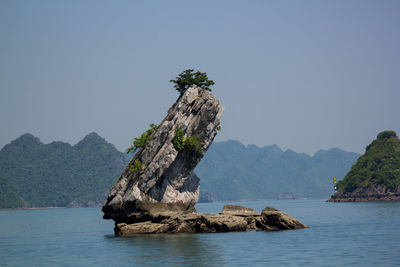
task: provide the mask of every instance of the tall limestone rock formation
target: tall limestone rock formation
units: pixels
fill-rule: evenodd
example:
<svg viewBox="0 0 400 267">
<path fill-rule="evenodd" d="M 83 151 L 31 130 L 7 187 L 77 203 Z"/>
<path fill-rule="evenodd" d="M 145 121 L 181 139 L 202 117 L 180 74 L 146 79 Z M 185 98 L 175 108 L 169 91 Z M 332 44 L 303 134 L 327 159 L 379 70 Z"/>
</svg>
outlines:
<svg viewBox="0 0 400 267">
<path fill-rule="evenodd" d="M 196 86 L 192 86 L 184 92 L 168 111 L 167 115 L 152 135 L 147 145 L 139 150 L 122 173 L 119 179 L 111 189 L 102 209 L 105 219 L 112 219 L 117 223 L 121 222 L 129 223 L 145 221 L 152 217 L 155 213 L 163 211 L 193 211 L 199 196 L 199 179 L 192 171 L 204 155 L 220 128 L 220 117 L 224 109 L 220 102 L 208 91 Z M 191 150 L 183 148 L 179 150 L 173 143 L 178 128 L 183 132 L 185 138 L 196 137 L 202 149 Z"/>
<path fill-rule="evenodd" d="M 194 174 L 193 170 L 205 153 L 220 128 L 220 118 L 223 108 L 219 101 L 209 92 L 197 86 L 193 86 L 186 90 L 169 110 L 166 117 L 151 136 L 149 142 L 137 152 L 110 191 L 109 195 L 102 208 L 105 219 L 113 219 L 115 223 L 114 231 L 117 236 L 130 236 L 140 234 L 173 233 L 194 233 L 263 230 L 271 231 L 307 228 L 307 226 L 283 212 L 268 207 L 260 213 L 248 208 L 237 206 L 225 206 L 220 214 L 202 214 L 195 211 L 194 207 L 199 197 L 199 178 Z M 193 144 L 194 139 L 198 141 L 199 147 Z M 192 141 L 192 146 L 188 145 L 188 140 Z"/>
<path fill-rule="evenodd" d="M 365 154 L 360 157 L 343 180 L 338 182 L 338 191 L 327 201 L 332 202 L 367 201 L 400 201 L 400 141 L 394 131 L 385 131 L 377 134 L 377 139 L 367 146 Z"/>
</svg>

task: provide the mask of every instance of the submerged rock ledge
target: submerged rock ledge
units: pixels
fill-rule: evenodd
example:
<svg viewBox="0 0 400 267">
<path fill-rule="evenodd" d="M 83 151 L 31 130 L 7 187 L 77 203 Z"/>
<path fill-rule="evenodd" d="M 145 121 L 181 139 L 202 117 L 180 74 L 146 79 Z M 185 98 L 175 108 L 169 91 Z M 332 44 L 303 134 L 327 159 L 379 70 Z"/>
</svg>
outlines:
<svg viewBox="0 0 400 267">
<path fill-rule="evenodd" d="M 153 215 L 151 220 L 132 224 L 122 223 L 116 223 L 114 231 L 116 236 L 121 236 L 125 237 L 143 234 L 180 233 L 206 233 L 229 232 L 235 232 L 257 230 L 262 230 L 269 231 L 299 229 L 307 228 L 309 227 L 296 219 L 283 212 L 267 206 L 260 214 L 252 209 L 240 206 L 229 205 L 225 205 L 221 213 L 217 214 L 208 214 L 192 212 L 181 213 L 177 212 L 161 212 Z"/>
</svg>

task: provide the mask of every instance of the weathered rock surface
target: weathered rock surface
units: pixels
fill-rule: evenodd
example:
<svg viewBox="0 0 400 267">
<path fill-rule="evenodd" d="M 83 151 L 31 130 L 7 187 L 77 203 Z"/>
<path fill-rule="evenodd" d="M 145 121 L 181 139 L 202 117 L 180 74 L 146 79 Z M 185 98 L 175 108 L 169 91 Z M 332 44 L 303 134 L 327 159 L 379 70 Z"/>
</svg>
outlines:
<svg viewBox="0 0 400 267">
<path fill-rule="evenodd" d="M 262 216 L 266 225 L 274 230 L 283 230 L 298 229 L 307 228 L 307 226 L 291 216 L 283 212 L 278 210 L 271 207 L 266 207 L 262 212 Z"/>
<path fill-rule="evenodd" d="M 253 210 L 253 209 L 241 206 L 235 205 L 224 205 L 223 209 L 220 214 L 221 215 L 226 215 L 243 216 L 248 217 L 246 216 L 260 215 L 260 214 Z"/>
<path fill-rule="evenodd" d="M 209 92 L 197 86 L 193 86 L 184 92 L 169 110 L 167 115 L 152 135 L 147 145 L 139 150 L 125 169 L 116 183 L 111 189 L 102 209 L 105 219 L 112 219 L 117 223 L 124 223 L 143 222 L 153 218 L 155 214 L 165 211 L 172 212 L 194 211 L 194 206 L 199 196 L 199 178 L 194 174 L 193 170 L 205 153 L 220 128 L 220 117 L 224 108 L 220 102 Z M 178 127 L 184 132 L 185 137 L 196 136 L 202 147 L 201 151 L 194 151 L 178 150 L 174 147 L 173 142 L 175 131 Z M 148 229 L 142 231 L 162 231 L 155 226 L 151 226 L 147 224 L 136 225 L 134 229 Z M 145 165 L 142 171 L 131 171 L 131 167 L 136 159 Z"/>
<path fill-rule="evenodd" d="M 141 234 L 178 233 L 209 233 L 239 231 L 262 230 L 271 231 L 308 228 L 307 226 L 294 218 L 281 211 L 268 207 L 263 210 L 261 214 L 251 209 L 240 206 L 225 205 L 221 214 L 205 214 L 193 212 L 180 213 L 178 212 L 162 212 L 154 215 L 149 221 L 131 224 L 121 223 L 115 225 L 115 234 L 118 236 L 131 236 Z"/>
<path fill-rule="evenodd" d="M 343 192 L 339 191 L 332 195 L 328 202 L 356 202 L 379 201 L 400 201 L 400 187 L 390 190 L 385 187 L 381 185 L 376 186 L 362 187 L 356 189 L 352 192 Z"/>
</svg>

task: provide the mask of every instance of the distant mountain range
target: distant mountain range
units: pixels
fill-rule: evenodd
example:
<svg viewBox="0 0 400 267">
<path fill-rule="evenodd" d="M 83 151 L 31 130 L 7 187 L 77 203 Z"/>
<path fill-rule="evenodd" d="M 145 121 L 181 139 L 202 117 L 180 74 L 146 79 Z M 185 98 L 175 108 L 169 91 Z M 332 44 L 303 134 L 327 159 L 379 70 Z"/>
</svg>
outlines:
<svg viewBox="0 0 400 267">
<path fill-rule="evenodd" d="M 267 198 L 276 198 L 281 194 L 288 194 L 297 197 L 329 197 L 333 192 L 333 177 L 343 178 L 360 155 L 334 148 L 327 151 L 321 150 L 312 156 L 302 153 L 297 153 L 291 150 L 282 151 L 277 145 L 258 147 L 254 145 L 245 146 L 239 142 L 234 140 L 223 142 L 215 143 L 210 147 L 205 156 L 195 170 L 200 178 L 200 190 L 212 193 L 216 200 L 256 199 Z"/>
<path fill-rule="evenodd" d="M 53 142 L 49 144 L 44 144 L 37 138 L 30 134 L 25 134 L 3 147 L 0 151 L 0 208 L 42 207 L 55 206 L 92 206 L 101 204 L 104 200 L 107 193 L 130 159 L 96 133 L 91 133 L 74 146 L 63 142 Z M 291 150 L 283 151 L 276 145 L 260 147 L 253 145 L 245 146 L 234 140 L 213 144 L 195 170 L 201 180 L 201 192 L 208 192 L 207 199 L 224 200 L 256 199 L 261 198 L 275 198 L 283 194 L 293 195 L 297 197 L 327 197 L 333 193 L 332 177 L 343 178 L 360 155 L 342 150 L 336 148 L 326 151 L 319 151 L 312 157 L 303 153 L 297 153 Z"/>
</svg>

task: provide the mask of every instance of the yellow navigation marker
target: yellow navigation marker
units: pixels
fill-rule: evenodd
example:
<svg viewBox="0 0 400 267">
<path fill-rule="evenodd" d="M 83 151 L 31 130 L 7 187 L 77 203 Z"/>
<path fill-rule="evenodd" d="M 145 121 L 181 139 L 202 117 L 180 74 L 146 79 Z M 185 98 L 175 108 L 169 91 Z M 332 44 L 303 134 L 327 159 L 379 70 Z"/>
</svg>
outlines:
<svg viewBox="0 0 400 267">
<path fill-rule="evenodd" d="M 333 179 L 336 183 L 337 178 L 335 177 Z"/>
</svg>

